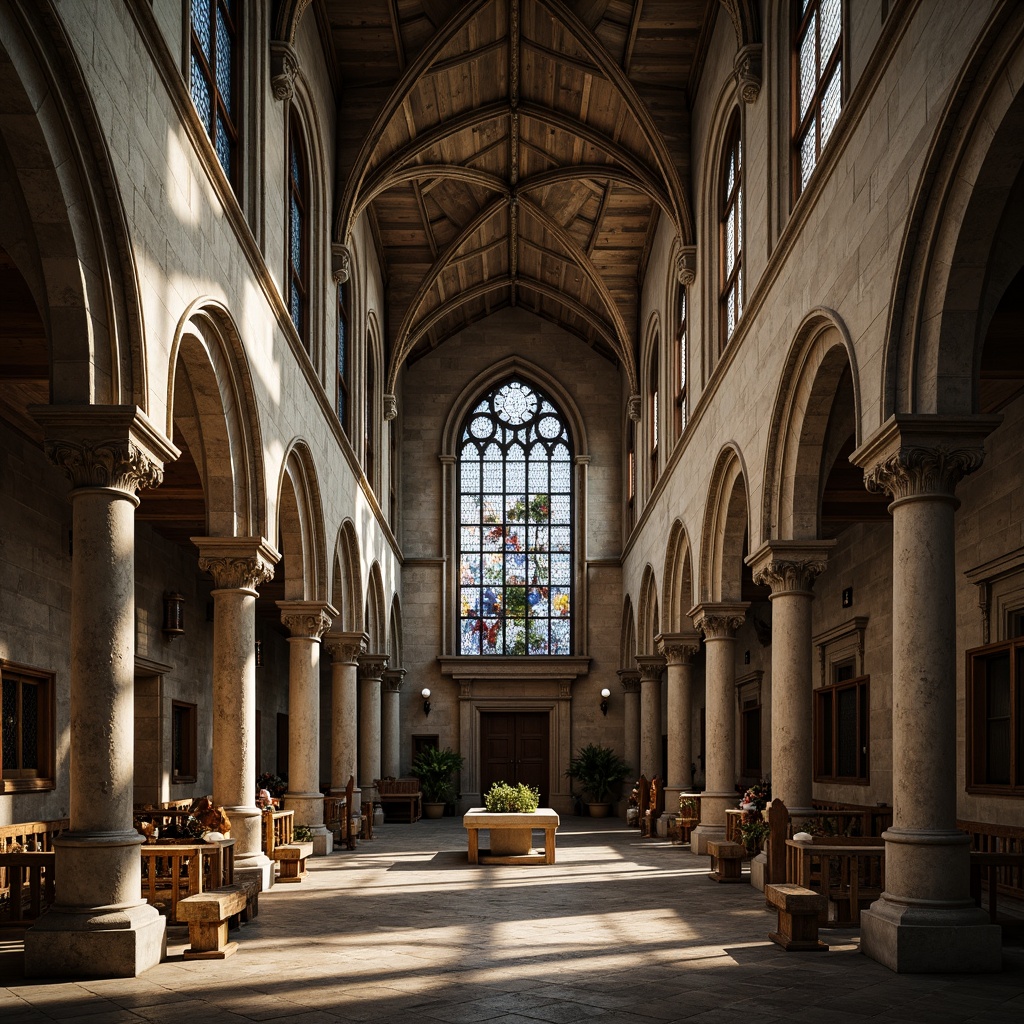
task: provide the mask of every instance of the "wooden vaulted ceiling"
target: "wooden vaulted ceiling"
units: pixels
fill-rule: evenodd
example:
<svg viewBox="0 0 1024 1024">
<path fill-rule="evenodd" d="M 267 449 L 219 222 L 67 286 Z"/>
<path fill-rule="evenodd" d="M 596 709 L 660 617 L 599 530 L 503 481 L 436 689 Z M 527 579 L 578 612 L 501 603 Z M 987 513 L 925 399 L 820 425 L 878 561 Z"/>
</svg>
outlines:
<svg viewBox="0 0 1024 1024">
<path fill-rule="evenodd" d="M 328 26 L 339 85 L 340 195 L 334 237 L 345 241 L 364 211 L 369 218 L 387 279 L 388 391 L 393 392 L 401 364 L 419 358 L 470 324 L 505 306 L 520 306 L 565 328 L 624 369 L 635 393 L 639 291 L 659 219 L 665 217 L 683 245 L 693 241 L 689 178 L 689 100 L 719 3 L 711 0 L 321 0 L 321 24 Z"/>
</svg>

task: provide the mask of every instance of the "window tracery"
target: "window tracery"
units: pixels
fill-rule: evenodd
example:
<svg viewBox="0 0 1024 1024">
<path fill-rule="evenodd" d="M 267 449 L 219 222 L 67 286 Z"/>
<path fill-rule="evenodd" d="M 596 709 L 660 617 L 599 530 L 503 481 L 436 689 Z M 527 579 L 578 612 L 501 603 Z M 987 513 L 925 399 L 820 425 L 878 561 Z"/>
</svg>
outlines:
<svg viewBox="0 0 1024 1024">
<path fill-rule="evenodd" d="M 193 102 L 215 150 L 220 164 L 233 187 L 238 189 L 238 164 L 237 157 L 239 116 L 238 29 L 239 4 L 234 0 L 192 0 L 190 14 L 191 25 L 190 42 L 190 90 Z"/>
<path fill-rule="evenodd" d="M 794 83 L 795 129 L 794 138 L 795 192 L 798 197 L 804 190 L 833 131 L 842 108 L 842 13 L 841 0 L 802 0 L 796 8 L 794 47 Z"/>
</svg>

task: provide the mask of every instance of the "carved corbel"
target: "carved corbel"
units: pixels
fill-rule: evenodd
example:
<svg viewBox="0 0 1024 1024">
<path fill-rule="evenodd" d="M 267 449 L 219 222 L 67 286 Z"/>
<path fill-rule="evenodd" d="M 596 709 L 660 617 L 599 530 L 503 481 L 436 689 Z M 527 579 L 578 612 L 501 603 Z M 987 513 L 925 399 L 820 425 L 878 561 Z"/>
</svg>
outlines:
<svg viewBox="0 0 1024 1024">
<path fill-rule="evenodd" d="M 734 70 L 740 95 L 744 102 L 749 104 L 755 102 L 758 98 L 762 82 L 762 45 L 758 43 L 751 43 L 741 48 L 737 53 L 734 65 Z"/>
<path fill-rule="evenodd" d="M 383 394 L 383 408 L 384 420 L 389 421 L 393 420 L 397 417 L 398 409 L 397 398 L 394 394 L 388 393 Z"/>
<path fill-rule="evenodd" d="M 280 101 L 290 100 L 294 92 L 294 82 L 299 70 L 299 57 L 293 46 L 287 42 L 279 40 L 270 40 L 270 63 L 271 85 L 274 98 Z"/>
<path fill-rule="evenodd" d="M 678 250 L 676 256 L 676 272 L 679 285 L 688 286 L 694 284 L 696 272 L 696 246 L 681 246 Z"/>
<path fill-rule="evenodd" d="M 333 243 L 331 248 L 332 262 L 332 278 L 336 284 L 343 284 L 350 280 L 352 264 L 352 253 L 348 247 L 340 243 Z"/>
<path fill-rule="evenodd" d="M 627 403 L 627 411 L 629 419 L 634 422 L 639 422 L 641 417 L 641 396 L 638 394 L 631 394 Z"/>
</svg>

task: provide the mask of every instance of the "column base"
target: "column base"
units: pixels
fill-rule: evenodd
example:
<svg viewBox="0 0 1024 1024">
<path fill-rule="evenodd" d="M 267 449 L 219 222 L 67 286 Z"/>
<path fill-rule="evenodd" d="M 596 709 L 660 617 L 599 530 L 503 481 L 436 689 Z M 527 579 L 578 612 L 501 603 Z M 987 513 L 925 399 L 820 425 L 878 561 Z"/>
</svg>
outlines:
<svg viewBox="0 0 1024 1024">
<path fill-rule="evenodd" d="M 334 840 L 333 834 L 323 825 L 312 827 L 313 839 L 313 857 L 325 856 L 333 852 Z"/>
<path fill-rule="evenodd" d="M 273 886 L 275 874 L 274 862 L 261 852 L 235 859 L 234 866 L 234 872 L 236 877 L 241 873 L 258 875 L 261 880 L 261 891 L 266 891 Z"/>
<path fill-rule="evenodd" d="M 990 923 L 986 912 L 973 906 L 928 907 L 898 903 L 884 895 L 861 914 L 861 952 L 897 973 L 990 973 L 1002 970 L 1001 927 Z"/>
<path fill-rule="evenodd" d="M 160 962 L 166 954 L 166 922 L 156 909 L 145 903 L 117 909 L 101 908 L 70 910 L 55 906 L 25 933 L 25 976 L 31 978 L 88 977 L 136 977 Z"/>
<path fill-rule="evenodd" d="M 702 856 L 708 854 L 707 845 L 709 841 L 725 841 L 725 825 L 710 825 L 700 824 L 691 831 L 691 838 L 690 842 L 691 852 Z"/>
</svg>

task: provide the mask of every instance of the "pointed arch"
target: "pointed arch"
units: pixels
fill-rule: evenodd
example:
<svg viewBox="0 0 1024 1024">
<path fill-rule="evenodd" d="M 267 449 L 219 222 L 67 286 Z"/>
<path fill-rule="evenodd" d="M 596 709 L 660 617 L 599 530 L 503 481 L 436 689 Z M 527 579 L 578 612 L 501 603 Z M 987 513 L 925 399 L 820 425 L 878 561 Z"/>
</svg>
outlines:
<svg viewBox="0 0 1024 1024">
<path fill-rule="evenodd" d="M 400 596 L 396 593 L 392 598 L 388 626 L 388 640 L 389 668 L 400 668 L 404 666 L 404 639 Z"/>
<path fill-rule="evenodd" d="M 379 562 L 375 560 L 370 569 L 364 614 L 365 630 L 369 636 L 368 651 L 385 654 L 388 650 L 388 623 L 382 573 Z"/>
<path fill-rule="evenodd" d="M 638 605 L 637 639 L 639 656 L 657 654 L 654 639 L 661 631 L 659 616 L 657 585 L 653 568 L 647 563 L 642 577 Z"/>
<path fill-rule="evenodd" d="M 637 646 L 636 637 L 636 626 L 633 608 L 630 596 L 627 594 L 624 599 L 622 617 L 620 640 L 620 670 L 629 671 L 635 671 L 636 667 Z"/>
<path fill-rule="evenodd" d="M 283 463 L 277 497 L 278 550 L 282 552 L 285 564 L 284 583 L 286 600 L 326 601 L 328 585 L 326 569 L 326 550 L 321 495 L 311 451 L 304 441 L 294 440 L 289 446 Z"/>
<path fill-rule="evenodd" d="M 671 528 L 666 549 L 664 578 L 662 588 L 664 612 L 664 632 L 678 633 L 690 630 L 693 624 L 686 614 L 695 603 L 693 588 L 691 554 L 688 535 L 680 520 L 676 518 Z"/>
<path fill-rule="evenodd" d="M 744 544 L 748 535 L 748 506 L 745 480 L 748 479 L 738 447 L 729 442 L 721 451 L 716 461 L 705 506 L 705 515 L 701 537 L 700 601 L 706 603 L 741 601 L 741 588 Z"/>
<path fill-rule="evenodd" d="M 333 580 L 331 601 L 339 613 L 334 627 L 340 631 L 357 633 L 364 631 L 364 603 L 361 561 L 358 537 L 352 519 L 346 519 L 340 528 L 335 547 Z"/>
</svg>

